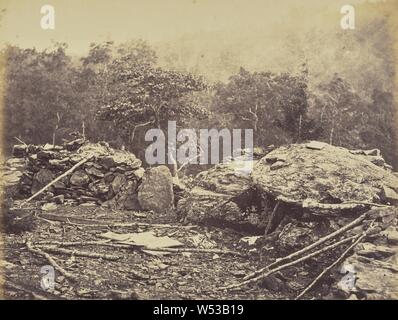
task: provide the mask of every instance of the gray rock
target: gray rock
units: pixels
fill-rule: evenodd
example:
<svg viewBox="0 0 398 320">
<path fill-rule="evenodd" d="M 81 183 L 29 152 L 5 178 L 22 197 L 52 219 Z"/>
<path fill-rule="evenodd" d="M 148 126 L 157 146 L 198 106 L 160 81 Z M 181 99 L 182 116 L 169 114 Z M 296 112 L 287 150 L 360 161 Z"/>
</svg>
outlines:
<svg viewBox="0 0 398 320">
<path fill-rule="evenodd" d="M 122 187 L 126 182 L 127 180 L 125 176 L 120 174 L 117 174 L 113 180 L 111 184 L 112 186 L 113 191 L 115 194 L 119 193 Z"/>
<path fill-rule="evenodd" d="M 27 146 L 23 144 L 19 145 L 14 145 L 12 155 L 13 153 L 13 156 L 18 158 L 22 158 L 26 156 L 28 151 L 27 148 Z"/>
<path fill-rule="evenodd" d="M 141 167 L 139 168 L 138 169 L 133 171 L 133 175 L 139 179 L 143 179 L 142 178 L 145 172 L 145 169 Z"/>
<path fill-rule="evenodd" d="M 125 210 L 140 210 L 141 208 L 141 207 L 138 200 L 138 195 L 136 194 L 131 194 L 130 196 L 125 198 L 123 202 L 119 202 L 119 206 L 122 205 L 122 208 Z"/>
<path fill-rule="evenodd" d="M 306 226 L 300 226 L 295 223 L 287 223 L 283 228 L 279 234 L 278 238 L 276 243 L 277 243 L 278 248 L 289 252 L 293 250 L 299 249 L 314 242 L 315 242 L 315 234 L 313 228 Z"/>
<path fill-rule="evenodd" d="M 126 183 L 121 186 L 121 188 L 119 192 L 113 200 L 116 202 L 116 207 L 117 209 L 128 210 L 138 210 L 142 209 L 138 201 L 137 188 L 137 182 L 133 180 L 128 180 Z"/>
<path fill-rule="evenodd" d="M 316 141 L 311 141 L 311 142 L 306 144 L 306 148 L 311 149 L 318 150 L 322 150 L 326 145 L 327 144 L 322 142 Z"/>
<path fill-rule="evenodd" d="M 57 204 L 63 204 L 65 200 L 65 196 L 61 194 L 61 195 L 56 196 L 51 199 Z"/>
<path fill-rule="evenodd" d="M 115 176 L 113 173 L 109 172 L 107 172 L 104 176 L 104 181 L 107 183 L 111 183 L 113 180 Z"/>
<path fill-rule="evenodd" d="M 284 167 L 289 166 L 287 165 L 289 164 L 284 161 L 277 161 L 270 166 L 270 170 L 277 170 Z"/>
<path fill-rule="evenodd" d="M 93 192 L 95 195 L 100 196 L 107 195 L 110 190 L 110 186 L 107 184 L 106 184 L 104 180 L 99 180 L 101 181 L 94 182 L 89 184 L 89 190 Z"/>
<path fill-rule="evenodd" d="M 55 169 L 65 171 L 66 168 L 68 167 L 69 159 L 50 159 L 49 162 L 50 166 L 54 168 Z"/>
<path fill-rule="evenodd" d="M 260 160 L 254 167 L 252 176 L 255 187 L 265 194 L 274 198 L 281 195 L 286 196 L 298 202 L 310 199 L 316 202 L 325 203 L 342 203 L 352 201 L 372 202 L 381 203 L 381 187 L 387 187 L 398 193 L 398 178 L 388 171 L 374 164 L 370 161 L 372 157 L 353 154 L 347 149 L 326 144 L 321 150 L 308 148 L 306 144 L 293 144 L 276 149 Z M 290 165 L 273 170 L 272 165 L 282 160 Z"/>
<path fill-rule="evenodd" d="M 48 184 L 56 177 L 54 175 L 50 170 L 46 169 L 41 169 L 41 170 L 37 172 L 34 176 L 31 190 L 33 194 L 35 193 Z"/>
<path fill-rule="evenodd" d="M 212 168 L 206 171 L 199 173 L 195 178 L 194 185 L 210 191 L 231 195 L 236 195 L 242 193 L 242 191 L 247 190 L 251 185 L 251 180 L 250 176 L 239 174 L 236 167 L 234 166 L 235 162 L 232 162 L 224 164 L 219 164 Z"/>
<path fill-rule="evenodd" d="M 177 211 L 178 215 L 182 218 L 195 223 L 205 223 L 217 225 L 224 225 L 240 227 L 258 227 L 264 224 L 262 217 L 256 217 L 256 220 L 252 215 L 245 212 L 255 194 L 251 189 L 252 184 L 250 175 L 242 174 L 239 169 L 241 164 L 235 160 L 230 162 L 217 165 L 210 169 L 202 172 L 197 175 L 192 183 L 193 188 L 190 190 L 175 188 L 177 198 L 178 196 Z"/>
<path fill-rule="evenodd" d="M 100 158 L 99 161 L 100 164 L 107 169 L 109 169 L 115 167 L 120 167 L 120 169 L 124 171 L 126 170 L 130 170 L 138 168 L 141 166 L 141 161 L 134 156 L 135 155 L 126 151 L 118 151 L 112 155 L 108 155 Z"/>
<path fill-rule="evenodd" d="M 53 184 L 53 188 L 56 190 L 61 190 L 66 189 L 66 187 L 65 183 L 61 181 L 58 181 Z"/>
<path fill-rule="evenodd" d="M 147 210 L 152 210 L 159 213 L 170 213 L 174 206 L 173 181 L 172 176 L 168 167 L 164 166 L 160 166 L 158 167 L 152 168 L 146 171 L 142 179 L 142 182 L 139 188 L 138 195 L 138 200 L 142 209 Z"/>
<path fill-rule="evenodd" d="M 398 248 L 392 248 L 388 246 L 380 245 L 376 245 L 372 243 L 366 242 L 365 243 L 361 243 L 356 246 L 355 251 L 358 255 L 364 256 L 369 258 L 378 259 L 382 259 L 390 257 L 394 255 L 394 254 L 398 254 Z"/>
<path fill-rule="evenodd" d="M 349 269 L 352 271 L 344 277 L 351 276 L 353 280 L 350 286 L 341 286 L 341 280 L 338 285 L 339 289 L 343 289 L 344 291 L 359 294 L 367 300 L 380 299 L 398 299 L 398 289 L 397 285 L 398 281 L 398 268 L 387 261 L 371 259 L 357 255 L 353 255 L 344 262 L 345 269 Z"/>
<path fill-rule="evenodd" d="M 251 249 L 259 247 L 262 243 L 262 240 L 265 238 L 261 236 L 247 236 L 240 239 L 238 244 L 243 248 L 247 249 Z"/>
<path fill-rule="evenodd" d="M 73 173 L 70 179 L 70 183 L 73 185 L 78 186 L 83 186 L 87 185 L 90 181 L 90 178 L 84 171 L 80 170 Z"/>
<path fill-rule="evenodd" d="M 392 189 L 386 186 L 383 186 L 383 190 L 384 196 L 386 201 L 392 204 L 397 205 L 398 203 L 398 193 L 396 192 Z"/>
<path fill-rule="evenodd" d="M 94 167 L 89 167 L 85 169 L 86 173 L 97 178 L 103 178 L 104 176 L 104 174 L 98 169 Z"/>
<path fill-rule="evenodd" d="M 394 226 L 390 226 L 382 232 L 381 233 L 382 236 L 386 238 L 388 243 L 395 245 L 398 245 L 398 227 Z"/>
</svg>

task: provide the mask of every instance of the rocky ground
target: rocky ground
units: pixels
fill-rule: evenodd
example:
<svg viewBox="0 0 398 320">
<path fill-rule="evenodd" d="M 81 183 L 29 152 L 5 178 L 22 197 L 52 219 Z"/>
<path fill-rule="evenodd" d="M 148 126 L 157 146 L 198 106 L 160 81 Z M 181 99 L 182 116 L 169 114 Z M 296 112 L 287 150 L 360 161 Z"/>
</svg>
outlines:
<svg viewBox="0 0 398 320">
<path fill-rule="evenodd" d="M 287 297 L 290 291 L 288 285 L 285 292 L 274 292 L 259 288 L 246 289 L 229 294 L 215 289 L 229 283 L 234 283 L 264 263 L 258 252 L 250 252 L 237 246 L 242 235 L 232 230 L 223 230 L 212 227 L 193 226 L 189 229 L 175 222 L 170 216 L 156 217 L 150 213 L 145 214 L 132 212 L 111 211 L 98 207 L 61 207 L 50 213 L 57 215 L 97 220 L 101 220 L 108 223 L 125 222 L 149 223 L 149 226 L 131 227 L 97 227 L 40 219 L 36 221 L 34 230 L 15 234 L 9 234 L 4 237 L 5 257 L 3 262 L 6 281 L 6 298 L 28 299 L 40 297 L 52 299 L 90 299 L 94 298 L 107 299 L 123 298 L 144 299 L 182 299 L 219 298 L 262 299 Z M 40 286 L 41 273 L 39 268 L 49 264 L 47 260 L 29 251 L 25 242 L 29 239 L 33 244 L 48 241 L 100 241 L 99 235 L 109 230 L 120 233 L 152 231 L 159 236 L 169 236 L 183 243 L 182 248 L 218 248 L 227 253 L 199 252 L 171 252 L 146 253 L 139 249 L 130 249 L 84 245 L 71 248 L 78 250 L 117 255 L 121 258 L 114 261 L 99 258 L 81 257 L 70 254 L 50 254 L 56 262 L 76 277 L 76 281 L 72 281 L 56 271 L 55 288 L 49 292 L 42 290 Z M 163 223 L 171 225 L 165 228 L 155 226 Z M 229 254 L 228 250 L 235 251 L 240 254 Z"/>
<path fill-rule="evenodd" d="M 286 254 L 272 246 L 273 241 L 250 243 L 251 237 L 233 230 L 199 226 L 183 226 L 170 216 L 159 216 L 152 213 L 111 211 L 98 207 L 59 207 L 54 211 L 45 212 L 35 211 L 34 229 L 16 234 L 7 234 L 4 238 L 5 256 L 2 262 L 5 279 L 5 297 L 14 299 L 208 299 L 293 299 L 325 268 L 339 256 L 348 245 L 342 246 L 277 273 L 254 284 L 231 290 L 219 290 L 219 288 L 239 283 L 246 276 L 272 262 L 277 258 Z M 347 263 L 355 267 L 360 274 L 360 293 L 355 295 L 336 286 L 344 277 L 339 267 L 328 274 L 306 295 L 305 299 L 332 299 L 363 298 L 364 294 L 375 297 L 394 298 L 397 294 L 396 282 L 398 273 L 396 265 L 391 259 L 397 259 L 398 247 L 364 243 Z M 180 242 L 177 252 L 149 251 L 139 247 L 121 248 L 89 244 L 103 240 L 100 235 L 109 231 L 120 233 L 129 233 L 153 231 L 155 236 L 167 236 Z M 38 248 L 42 244 L 54 244 L 56 248 L 61 248 L 60 242 L 81 242 L 68 248 L 71 252 L 53 252 L 46 250 L 58 265 L 66 271 L 71 278 L 55 271 L 55 288 L 44 291 L 39 284 L 43 276 L 39 270 L 50 262 L 42 256 L 29 250 L 27 242 Z M 137 223 L 140 225 L 118 226 L 98 226 L 99 219 L 107 224 L 124 223 Z M 98 253 L 104 257 L 78 256 L 82 252 Z M 183 252 L 189 248 L 203 250 L 203 252 Z M 65 222 L 58 221 L 57 217 L 70 217 Z M 94 225 L 86 225 L 90 219 Z M 391 238 L 389 243 L 398 243 Z M 385 263 L 386 258 L 392 261 Z"/>
<path fill-rule="evenodd" d="M 5 284 L 5 297 L 15 299 L 296 299 L 398 299 L 398 177 L 384 161 L 378 150 L 348 150 L 317 142 L 281 147 L 253 161 L 253 173 L 243 174 L 240 160 L 218 165 L 183 183 L 174 180 L 166 166 L 147 169 L 138 180 L 112 169 L 118 152 L 107 148 L 79 174 L 88 176 L 87 182 L 77 188 L 72 174 L 64 188 L 53 188 L 53 193 L 26 203 L 8 196 L 17 194 L 21 187 L 29 186 L 30 194 L 41 170 L 56 170 L 53 159 L 40 157 L 28 160 L 38 168 L 28 166 L 29 184 L 23 179 L 25 167 L 7 169 L 2 181 L 7 183 L 4 188 L 2 244 L 4 255 L 0 267 Z M 71 160 L 71 153 L 61 151 L 50 151 L 40 148 L 32 154 L 51 154 Z M 114 183 L 116 178 L 127 185 L 131 179 L 138 186 L 127 192 L 118 192 L 120 183 Z M 105 159 L 113 159 L 109 173 L 98 164 Z M 125 210 L 126 201 L 133 199 L 140 210 Z M 80 201 L 84 192 L 92 192 L 96 201 Z M 106 197 L 90 186 L 102 184 L 107 188 Z M 55 287 L 50 286 L 48 270 L 55 269 Z M 60 195 L 70 198 L 75 201 L 55 201 Z M 112 176 L 112 181 L 105 180 L 105 174 Z M 116 206 L 107 206 L 110 200 L 115 202 Z M 93 171 L 96 166 L 104 176 Z"/>
</svg>

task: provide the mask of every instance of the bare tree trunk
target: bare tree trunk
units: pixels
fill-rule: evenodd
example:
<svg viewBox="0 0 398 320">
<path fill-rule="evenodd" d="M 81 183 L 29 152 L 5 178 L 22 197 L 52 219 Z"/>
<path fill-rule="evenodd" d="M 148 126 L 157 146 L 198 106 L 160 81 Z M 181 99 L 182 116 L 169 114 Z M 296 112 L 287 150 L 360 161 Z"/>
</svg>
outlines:
<svg viewBox="0 0 398 320">
<path fill-rule="evenodd" d="M 330 133 L 329 142 L 330 145 L 333 145 L 333 138 L 334 130 L 334 126 L 333 126 Z"/>
<path fill-rule="evenodd" d="M 52 143 L 54 147 L 55 145 L 56 133 L 59 127 L 60 122 L 61 118 L 58 112 L 56 113 L 57 117 L 57 121 L 53 132 Z"/>
<path fill-rule="evenodd" d="M 85 123 L 83 119 L 82 126 L 82 132 L 83 140 L 86 140 L 85 133 Z"/>
<path fill-rule="evenodd" d="M 298 134 L 298 138 L 297 141 L 300 142 L 301 138 L 302 121 L 302 116 L 300 113 L 299 120 Z"/>
</svg>

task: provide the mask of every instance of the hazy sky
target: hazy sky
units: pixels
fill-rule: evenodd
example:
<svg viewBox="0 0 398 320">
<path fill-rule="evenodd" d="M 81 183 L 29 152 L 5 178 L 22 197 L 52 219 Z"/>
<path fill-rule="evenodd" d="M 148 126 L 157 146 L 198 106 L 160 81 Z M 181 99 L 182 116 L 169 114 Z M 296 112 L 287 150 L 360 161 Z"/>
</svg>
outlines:
<svg viewBox="0 0 398 320">
<path fill-rule="evenodd" d="M 46 48 L 50 46 L 52 41 L 67 42 L 72 53 L 82 53 L 87 51 L 89 43 L 106 40 L 123 41 L 135 38 L 142 38 L 152 43 L 172 41 L 185 35 L 227 31 L 240 36 L 255 37 L 258 32 L 262 33 L 277 34 L 279 30 L 305 32 L 311 30 L 339 30 L 340 10 L 342 5 L 348 2 L 353 5 L 367 1 L 363 0 L 267 0 L 108 0 L 0 0 L 0 9 L 5 9 L 0 22 L 1 27 L 0 34 L 2 41 L 26 47 Z M 55 30 L 42 30 L 40 26 L 41 8 L 45 3 L 55 6 Z"/>
</svg>

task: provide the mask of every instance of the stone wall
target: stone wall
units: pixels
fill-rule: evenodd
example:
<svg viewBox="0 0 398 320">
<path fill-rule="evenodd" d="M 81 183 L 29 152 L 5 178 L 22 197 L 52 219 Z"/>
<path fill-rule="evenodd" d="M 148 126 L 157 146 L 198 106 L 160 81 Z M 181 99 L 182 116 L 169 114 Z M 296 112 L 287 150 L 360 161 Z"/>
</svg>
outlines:
<svg viewBox="0 0 398 320">
<path fill-rule="evenodd" d="M 75 165 L 83 159 L 91 156 L 91 159 L 78 168 L 71 174 L 57 182 L 41 195 L 38 199 L 59 204 L 101 205 L 121 209 L 137 210 L 141 208 L 137 200 L 139 183 L 145 171 L 141 166 L 141 161 L 129 152 L 110 148 L 107 143 L 88 143 L 81 140 L 77 140 L 61 146 L 53 146 L 48 144 L 43 146 L 25 145 L 18 145 L 14 147 L 13 157 L 26 158 L 26 166 L 19 183 L 19 193 L 25 198 L 33 194 Z"/>
</svg>

